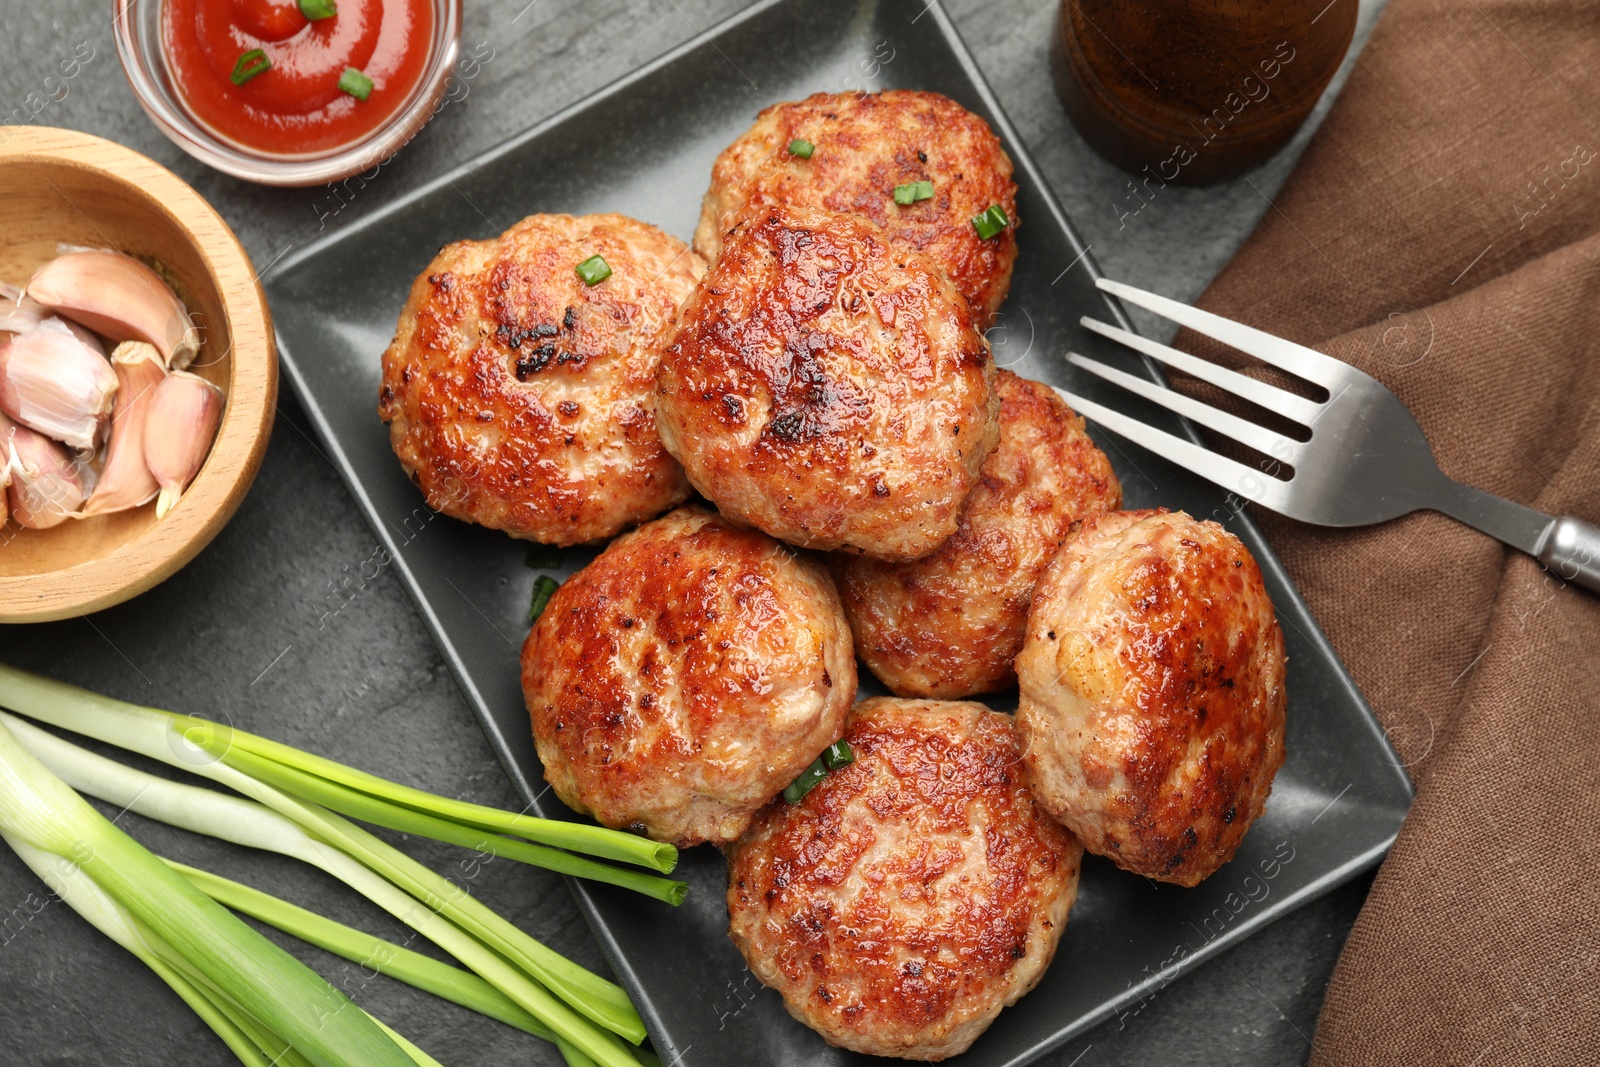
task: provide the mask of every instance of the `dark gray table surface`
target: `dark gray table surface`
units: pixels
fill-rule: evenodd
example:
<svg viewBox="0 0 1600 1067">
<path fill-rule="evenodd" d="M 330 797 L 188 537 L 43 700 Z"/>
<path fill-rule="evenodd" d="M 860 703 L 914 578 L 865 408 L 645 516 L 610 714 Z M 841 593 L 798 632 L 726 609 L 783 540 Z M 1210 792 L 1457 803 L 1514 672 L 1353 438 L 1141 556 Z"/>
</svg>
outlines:
<svg viewBox="0 0 1600 1067">
<path fill-rule="evenodd" d="M 232 524 L 186 570 L 149 594 L 99 615 L 46 625 L 0 628 L 0 658 L 130 700 L 215 717 L 438 792 L 487 804 L 516 806 L 513 792 L 394 574 L 372 566 L 376 544 L 287 390 L 261 474 Z M 740 8 L 743 0 L 613 0 L 468 3 L 462 49 L 485 57 L 459 96 L 397 158 L 356 191 L 263 189 L 208 171 L 162 137 L 135 104 L 115 57 L 108 0 L 58 0 L 50 4 L 8 4 L 0 47 L 0 123 L 26 121 L 90 131 L 148 154 L 193 184 L 231 224 L 260 268 L 588 94 Z M 1108 275 L 1184 299 L 1197 295 L 1267 209 L 1311 128 L 1250 178 L 1200 190 L 1167 189 L 1133 215 L 1124 175 L 1095 157 L 1070 128 L 1051 91 L 1047 62 L 1055 6 L 1048 0 L 952 0 L 946 4 L 1010 116 Z M 0 849 L 0 1063 L 11 1065 L 183 1065 L 233 1062 L 225 1047 L 145 968 L 59 904 L 8 850 Z M 1371 882 L 1360 878 L 1160 992 L 1136 1014 L 1106 1023 L 1045 1061 L 1053 1067 L 1147 1064 L 1278 1065 L 1303 1062 L 1333 963 Z M 510 1063 L 560 1064 L 552 1047 L 273 933 L 274 937 L 449 1067 Z M 158 852 L 230 875 L 377 934 L 402 937 L 387 917 L 330 879 L 295 863 L 228 846 L 127 815 L 118 824 Z M 566 890 L 554 875 L 507 862 L 487 865 L 471 881 L 471 890 L 545 943 L 592 968 L 605 966 Z M 45 78 L 83 42 L 94 48 L 94 59 L 64 87 Z M 453 869 L 461 853 L 410 840 L 405 846 L 439 870 Z M 1363 2 L 1360 43 L 1382 4 Z"/>
</svg>

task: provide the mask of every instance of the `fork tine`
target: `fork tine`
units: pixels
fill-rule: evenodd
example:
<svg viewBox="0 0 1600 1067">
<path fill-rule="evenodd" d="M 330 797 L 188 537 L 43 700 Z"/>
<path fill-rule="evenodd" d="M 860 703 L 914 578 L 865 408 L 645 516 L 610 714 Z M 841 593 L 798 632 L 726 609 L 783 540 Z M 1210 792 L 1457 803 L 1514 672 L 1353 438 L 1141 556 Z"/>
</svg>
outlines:
<svg viewBox="0 0 1600 1067">
<path fill-rule="evenodd" d="M 1205 479 L 1269 509 L 1286 513 L 1289 484 L 1183 439 L 1057 387 L 1056 392 L 1078 413 Z"/>
<path fill-rule="evenodd" d="M 1301 378 L 1335 392 L 1348 380 L 1349 365 L 1308 348 L 1223 317 L 1122 283 L 1100 278 L 1095 282 L 1100 289 L 1219 341 Z"/>
<path fill-rule="evenodd" d="M 1070 351 L 1066 357 L 1068 362 L 1207 427 L 1234 439 L 1270 457 L 1292 464 L 1298 459 L 1303 447 L 1302 443 L 1184 395 Z"/>
<path fill-rule="evenodd" d="M 1152 340 L 1086 316 L 1079 321 L 1086 329 L 1122 343 L 1174 368 L 1217 386 L 1259 406 L 1307 426 L 1315 422 L 1323 405 Z"/>
</svg>

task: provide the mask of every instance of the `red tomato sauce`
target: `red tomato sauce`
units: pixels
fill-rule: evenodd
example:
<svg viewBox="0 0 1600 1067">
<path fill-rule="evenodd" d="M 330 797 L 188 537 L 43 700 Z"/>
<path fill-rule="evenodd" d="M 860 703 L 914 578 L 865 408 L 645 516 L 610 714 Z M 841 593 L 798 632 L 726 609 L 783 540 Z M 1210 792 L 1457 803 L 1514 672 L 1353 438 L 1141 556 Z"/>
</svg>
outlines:
<svg viewBox="0 0 1600 1067">
<path fill-rule="evenodd" d="M 337 0 L 336 15 L 310 22 L 301 12 L 297 0 L 163 0 L 162 46 L 176 90 L 193 115 L 223 137 L 255 150 L 275 154 L 296 155 L 323 152 L 357 141 L 385 124 L 408 99 L 427 65 L 433 31 L 432 0 Z M 272 66 L 239 86 L 229 79 L 242 54 L 261 48 Z M 360 100 L 338 88 L 346 67 L 357 68 L 374 83 L 367 100 Z"/>
</svg>

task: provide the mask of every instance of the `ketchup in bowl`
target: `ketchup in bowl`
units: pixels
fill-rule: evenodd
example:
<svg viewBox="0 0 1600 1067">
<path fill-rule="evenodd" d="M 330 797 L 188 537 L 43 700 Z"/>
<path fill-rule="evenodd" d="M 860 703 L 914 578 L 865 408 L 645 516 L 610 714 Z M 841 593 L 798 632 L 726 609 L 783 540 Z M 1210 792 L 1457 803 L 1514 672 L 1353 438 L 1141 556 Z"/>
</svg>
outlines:
<svg viewBox="0 0 1600 1067">
<path fill-rule="evenodd" d="M 433 33 L 432 0 L 164 0 L 162 12 L 162 48 L 177 93 L 193 115 L 220 135 L 254 151 L 277 155 L 315 154 L 348 145 L 379 129 L 405 104 L 425 72 Z"/>
</svg>

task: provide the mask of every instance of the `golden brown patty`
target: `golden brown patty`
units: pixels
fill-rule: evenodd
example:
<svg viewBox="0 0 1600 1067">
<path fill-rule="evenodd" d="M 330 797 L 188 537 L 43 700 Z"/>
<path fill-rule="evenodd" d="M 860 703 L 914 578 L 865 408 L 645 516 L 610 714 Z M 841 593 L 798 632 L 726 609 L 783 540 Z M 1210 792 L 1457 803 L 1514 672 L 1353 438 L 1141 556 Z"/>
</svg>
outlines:
<svg viewBox="0 0 1600 1067">
<path fill-rule="evenodd" d="M 1017 661 L 1021 692 L 1017 718 L 1029 780 L 1042 805 L 1078 835 L 1087 849 L 1150 878 L 1193 886 L 1231 859 L 1250 823 L 1262 813 L 1284 753 L 1285 700 L 1283 639 L 1256 563 L 1240 540 L 1217 524 L 1163 511 L 1117 512 L 1085 520 L 1056 556 L 1036 590 L 1023 651 Z"/>
<path fill-rule="evenodd" d="M 384 361 L 379 414 L 389 424 L 393 449 L 434 510 L 531 540 L 566 546 L 603 538 L 684 501 L 690 491 L 682 471 L 661 446 L 649 401 L 658 356 L 652 340 L 693 288 L 705 264 L 678 240 L 644 223 L 617 215 L 534 215 L 492 240 L 458 242 L 444 248 L 415 283 Z M 592 287 L 579 278 L 574 267 L 594 255 L 602 255 L 613 274 Z"/>
<path fill-rule="evenodd" d="M 1001 370 L 996 384 L 1000 402 L 1000 444 L 983 465 L 980 482 L 965 502 L 956 533 L 929 557 L 898 564 L 836 554 L 831 560 L 860 658 L 897 695 L 951 699 L 1004 689 L 1015 683 L 1014 659 L 1021 649 L 1034 587 L 1076 518 L 1121 507 L 1121 487 L 1105 456 L 1085 433 L 1083 421 L 1049 387 Z"/>
<path fill-rule="evenodd" d="M 930 255 L 971 303 L 978 325 L 987 326 L 1007 294 L 1016 253 L 1015 225 L 1017 213 L 1011 161 L 986 123 L 946 97 L 930 92 L 894 90 L 880 93 L 819 93 L 801 101 L 776 104 L 761 112 L 754 126 L 722 152 L 716 161 L 693 246 L 712 263 L 721 255 L 723 235 L 741 218 L 780 206 L 794 210 L 816 209 L 862 215 L 884 227 L 896 245 Z M 972 217 L 998 203 L 1013 225 L 985 241 L 973 226 Z M 905 205 L 894 202 L 895 186 L 930 180 L 933 197 Z M 788 145 L 799 138 L 815 146 L 809 159 L 792 154 Z"/>
<path fill-rule="evenodd" d="M 797 805 L 774 800 L 728 853 L 730 934 L 756 976 L 781 994 L 790 1012 L 836 1045 L 869 1054 L 936 1061 L 963 1052 L 1000 1012 L 1031 989 L 1049 964 L 1075 899 L 1081 855 L 1079 844 L 1037 805 L 1020 775 L 1018 743 L 1010 718 L 973 703 L 875 698 L 856 705 L 845 728 L 856 762 L 832 772 Z"/>
<path fill-rule="evenodd" d="M 684 307 L 676 334 L 661 358 L 656 409 L 663 443 L 683 464 L 693 485 L 729 516 L 800 546 L 826 550 L 844 547 L 887 560 L 925 556 L 955 532 L 958 513 L 998 435 L 993 366 L 985 340 L 973 326 L 966 304 L 929 259 L 891 247 L 878 226 L 857 216 L 774 213 L 745 221 L 730 236 L 722 257 Z"/>
<path fill-rule="evenodd" d="M 856 674 L 848 630 L 831 580 L 823 568 L 759 532 L 734 527 L 710 512 L 684 507 L 625 535 L 555 592 L 529 635 L 522 653 L 522 684 L 546 778 L 565 803 L 613 828 L 630 828 L 680 845 L 733 840 L 758 808 L 785 787 L 837 737 L 856 691 Z"/>
</svg>

